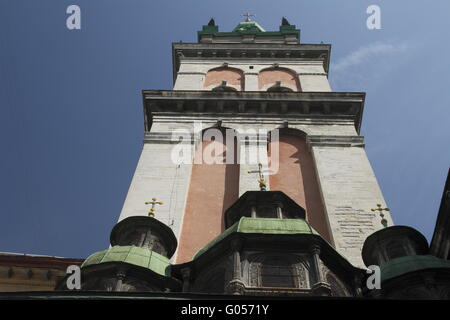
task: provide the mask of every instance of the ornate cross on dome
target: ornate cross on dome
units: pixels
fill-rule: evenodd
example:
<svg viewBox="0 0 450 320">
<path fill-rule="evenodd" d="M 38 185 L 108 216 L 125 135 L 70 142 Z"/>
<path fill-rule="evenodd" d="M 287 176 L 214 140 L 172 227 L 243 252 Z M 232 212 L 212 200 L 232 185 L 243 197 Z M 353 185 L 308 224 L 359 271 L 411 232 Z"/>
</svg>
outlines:
<svg viewBox="0 0 450 320">
<path fill-rule="evenodd" d="M 152 206 L 149 211 L 148 216 L 153 217 L 154 217 L 155 211 L 155 206 L 156 204 L 163 205 L 163 202 L 157 201 L 155 200 L 158 200 L 154 197 L 153 196 L 152 201 L 148 202 L 145 202 L 146 205 L 151 204 Z"/>
<path fill-rule="evenodd" d="M 262 164 L 260 163 L 258 163 L 258 170 L 247 171 L 247 173 L 258 173 L 259 175 L 259 180 L 258 178 L 259 186 L 261 191 L 266 191 L 267 189 L 267 187 L 265 179 L 263 174 L 264 170 L 262 170 Z M 266 172 L 268 172 L 267 170 Z"/>
<path fill-rule="evenodd" d="M 246 17 L 245 22 L 249 22 L 251 21 L 250 16 L 256 16 L 253 14 L 251 14 L 247 12 L 247 13 L 241 15 Z"/>
<path fill-rule="evenodd" d="M 381 218 L 381 223 L 386 229 L 387 225 L 387 221 L 384 217 L 383 211 L 388 211 L 389 213 L 390 209 L 388 208 L 383 208 L 382 209 L 381 204 L 377 204 L 377 208 L 372 208 L 371 211 L 378 211 Z"/>
</svg>

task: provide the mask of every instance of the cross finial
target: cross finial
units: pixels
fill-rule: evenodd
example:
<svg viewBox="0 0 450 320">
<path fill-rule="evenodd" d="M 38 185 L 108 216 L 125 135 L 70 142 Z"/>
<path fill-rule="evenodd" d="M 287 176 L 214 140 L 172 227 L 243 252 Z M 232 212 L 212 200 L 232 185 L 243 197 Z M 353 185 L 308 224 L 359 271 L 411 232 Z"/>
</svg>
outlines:
<svg viewBox="0 0 450 320">
<path fill-rule="evenodd" d="M 251 14 L 247 12 L 247 13 L 241 15 L 245 17 L 246 17 L 245 22 L 249 22 L 251 21 L 250 16 L 256 16 L 253 14 Z"/>
<path fill-rule="evenodd" d="M 387 225 L 387 221 L 384 217 L 383 211 L 385 211 L 389 212 L 391 210 L 388 208 L 382 208 L 382 206 L 381 204 L 377 204 L 377 208 L 372 208 L 371 211 L 378 211 L 381 218 L 381 223 L 386 229 Z"/>
<path fill-rule="evenodd" d="M 266 191 L 267 189 L 267 187 L 265 179 L 263 174 L 262 165 L 261 163 L 258 163 L 258 170 L 247 171 L 247 173 L 258 173 L 259 177 L 258 179 L 259 185 L 261 191 Z"/>
<path fill-rule="evenodd" d="M 154 197 L 153 196 L 152 201 L 148 202 L 145 202 L 146 205 L 151 204 L 152 206 L 149 211 L 148 216 L 153 217 L 155 213 L 155 206 L 156 204 L 163 205 L 163 202 L 157 201 L 155 200 L 158 200 Z"/>
</svg>

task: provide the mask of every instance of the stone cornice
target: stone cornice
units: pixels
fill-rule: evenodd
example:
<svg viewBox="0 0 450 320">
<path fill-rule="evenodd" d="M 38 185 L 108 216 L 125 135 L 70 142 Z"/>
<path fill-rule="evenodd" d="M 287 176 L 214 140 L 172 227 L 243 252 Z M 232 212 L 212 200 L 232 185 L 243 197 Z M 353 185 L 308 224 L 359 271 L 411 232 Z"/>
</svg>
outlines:
<svg viewBox="0 0 450 320">
<path fill-rule="evenodd" d="M 206 72 L 190 71 L 181 71 L 177 72 L 177 75 L 206 75 Z M 327 73 L 308 72 L 302 72 L 296 74 L 300 76 L 305 75 L 316 75 L 327 76 Z M 257 76 L 260 74 L 257 72 L 247 72 L 249 71 L 243 73 L 246 75 L 253 75 Z"/>
<path fill-rule="evenodd" d="M 179 72 L 176 74 L 181 75 L 206 75 L 206 73 L 204 72 L 197 72 L 199 71 L 193 72 L 195 71 L 188 72 L 184 71 L 186 72 Z"/>
<path fill-rule="evenodd" d="M 313 135 L 307 135 L 307 144 L 311 147 L 317 147 L 315 146 L 322 147 L 364 147 L 364 136 L 347 136 L 325 135 L 319 135 L 321 136 Z"/>
<path fill-rule="evenodd" d="M 192 144 L 194 141 L 192 134 L 184 134 L 178 133 L 174 132 L 146 132 L 144 138 L 144 143 L 168 144 L 176 144 L 180 143 L 187 144 Z"/>
<path fill-rule="evenodd" d="M 341 136 L 321 135 L 319 136 L 307 135 L 307 143 L 309 147 L 365 147 L 363 136 Z M 184 134 L 173 132 L 146 132 L 143 143 L 164 144 L 193 144 L 195 140 L 193 134 L 194 133 Z M 269 141 L 268 137 L 250 136 L 246 139 L 244 134 L 239 142 L 251 145 L 258 145 L 267 144 Z"/>
<path fill-rule="evenodd" d="M 275 93 L 255 91 L 233 92 L 193 91 L 180 91 L 144 90 L 143 95 L 146 132 L 150 130 L 153 115 L 169 115 L 174 117 L 190 115 L 241 116 L 258 118 L 261 117 L 273 117 L 290 119 L 315 118 L 343 120 L 353 120 L 358 133 L 360 131 L 365 95 L 364 93 L 337 92 L 301 92 Z"/>
<path fill-rule="evenodd" d="M 242 125 L 250 125 L 255 123 L 255 119 L 257 119 L 258 123 L 266 125 L 272 125 L 280 128 L 283 126 L 283 122 L 288 120 L 286 117 L 280 114 L 279 117 L 259 115 L 257 118 L 249 117 L 245 114 L 238 115 L 228 114 L 220 114 L 222 115 L 211 114 L 186 113 L 182 115 L 177 114 L 177 123 L 191 124 L 195 121 L 201 121 L 208 123 L 212 126 L 217 123 L 217 120 L 224 120 L 224 127 L 228 126 L 227 122 Z M 353 125 L 354 123 L 352 119 L 330 118 L 304 117 L 298 117 L 294 118 L 290 117 L 288 122 L 289 126 L 304 125 L 312 125 L 316 126 L 323 125 Z M 153 122 L 173 124 L 173 115 L 169 114 L 159 113 L 153 116 Z"/>
<path fill-rule="evenodd" d="M 178 143 L 187 144 L 192 144 L 195 142 L 195 138 L 194 134 L 198 134 L 199 133 L 187 132 L 180 132 L 174 131 L 170 132 L 146 132 L 144 138 L 143 143 L 164 144 L 180 144 Z M 246 145 L 264 145 L 268 143 L 268 135 L 263 136 L 256 134 L 240 134 L 237 130 L 239 141 L 240 143 L 244 143 Z"/>
<path fill-rule="evenodd" d="M 300 76 L 305 75 L 315 75 L 328 76 L 328 74 L 326 73 L 321 73 L 305 72 L 300 72 L 302 73 L 298 73 L 296 74 Z"/>
<path fill-rule="evenodd" d="M 67 266 L 72 265 L 81 265 L 85 259 L 67 258 L 48 256 L 30 255 L 24 254 L 0 253 L 0 265 L 5 266 L 27 267 L 30 268 L 48 268 L 66 270 Z"/>
</svg>

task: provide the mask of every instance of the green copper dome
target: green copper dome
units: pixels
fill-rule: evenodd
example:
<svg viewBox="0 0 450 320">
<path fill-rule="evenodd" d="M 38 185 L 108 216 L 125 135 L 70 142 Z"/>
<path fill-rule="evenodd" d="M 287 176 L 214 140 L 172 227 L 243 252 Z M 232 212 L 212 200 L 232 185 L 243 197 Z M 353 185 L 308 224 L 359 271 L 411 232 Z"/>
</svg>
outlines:
<svg viewBox="0 0 450 320">
<path fill-rule="evenodd" d="M 259 24 L 254 21 L 249 21 L 247 22 L 242 22 L 237 25 L 234 29 L 233 32 L 246 33 L 250 33 L 265 32 L 265 31 Z"/>
<path fill-rule="evenodd" d="M 85 267 L 98 264 L 112 262 L 119 262 L 131 264 L 140 267 L 148 269 L 163 276 L 170 276 L 170 264 L 169 259 L 153 251 L 135 246 L 115 246 L 110 249 L 98 252 L 91 255 L 85 260 L 81 267 Z"/>
<path fill-rule="evenodd" d="M 198 258 L 202 254 L 221 241 L 233 233 L 258 234 L 308 234 L 319 235 L 319 233 L 312 228 L 304 219 L 289 219 L 267 218 L 256 218 L 242 217 L 239 221 L 226 230 L 211 242 L 196 253 L 194 259 Z"/>
<path fill-rule="evenodd" d="M 381 280 L 384 281 L 403 275 L 407 273 L 428 269 L 439 269 L 446 268 L 450 270 L 450 261 L 445 260 L 429 255 L 416 255 L 412 256 L 406 256 L 397 258 L 389 261 L 381 266 Z"/>
</svg>

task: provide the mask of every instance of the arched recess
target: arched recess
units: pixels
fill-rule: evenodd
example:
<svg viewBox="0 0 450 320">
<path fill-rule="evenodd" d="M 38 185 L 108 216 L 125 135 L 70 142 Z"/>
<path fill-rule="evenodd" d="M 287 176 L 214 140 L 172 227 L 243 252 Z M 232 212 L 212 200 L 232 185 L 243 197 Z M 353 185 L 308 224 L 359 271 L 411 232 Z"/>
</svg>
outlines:
<svg viewBox="0 0 450 320">
<path fill-rule="evenodd" d="M 218 86 L 213 88 L 212 91 L 219 92 L 233 92 L 238 91 L 233 87 L 231 87 L 226 85 L 226 81 L 225 81 L 220 85 Z"/>
<path fill-rule="evenodd" d="M 278 129 L 278 135 L 272 132 L 268 148 L 269 161 L 269 169 L 271 173 L 269 180 L 270 189 L 282 191 L 290 197 L 306 210 L 306 219 L 318 233 L 332 245 L 332 238 L 330 233 L 328 220 L 326 216 L 319 189 L 317 177 L 316 177 L 314 161 L 306 143 L 306 134 L 300 130 L 285 128 Z"/>
<path fill-rule="evenodd" d="M 260 91 L 273 91 L 277 86 L 290 89 L 293 91 L 301 91 L 300 83 L 296 72 L 287 68 L 277 67 L 271 67 L 260 71 L 258 77 L 258 87 Z"/>
<path fill-rule="evenodd" d="M 267 89 L 267 92 L 293 92 L 293 90 L 292 89 L 287 87 L 281 86 L 281 81 L 276 81 L 276 84 L 272 86 Z"/>
<path fill-rule="evenodd" d="M 310 266 L 307 260 L 302 257 L 286 253 L 273 253 L 265 251 L 267 252 L 258 253 L 248 256 L 248 261 L 249 265 L 248 270 L 248 282 L 250 286 L 257 287 L 275 287 L 300 288 L 305 289 L 310 287 Z"/>
<path fill-rule="evenodd" d="M 197 251 L 206 245 L 225 230 L 223 212 L 239 198 L 239 169 L 236 138 L 237 134 L 233 129 L 221 127 L 212 127 L 202 131 L 202 140 L 197 147 L 194 157 L 190 181 L 179 241 L 176 263 L 183 263 L 191 260 Z"/>
<path fill-rule="evenodd" d="M 214 68 L 208 71 L 205 77 L 204 86 L 203 84 L 204 89 L 209 90 L 216 89 L 222 87 L 234 88 L 238 91 L 244 90 L 245 84 L 245 78 L 242 70 L 235 68 L 229 67 L 225 67 Z"/>
</svg>

